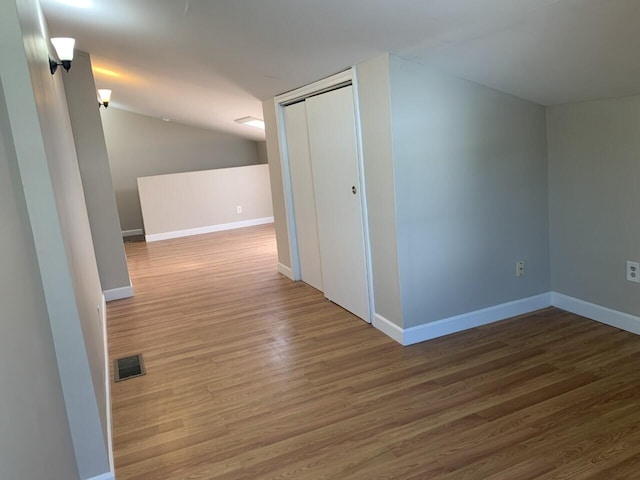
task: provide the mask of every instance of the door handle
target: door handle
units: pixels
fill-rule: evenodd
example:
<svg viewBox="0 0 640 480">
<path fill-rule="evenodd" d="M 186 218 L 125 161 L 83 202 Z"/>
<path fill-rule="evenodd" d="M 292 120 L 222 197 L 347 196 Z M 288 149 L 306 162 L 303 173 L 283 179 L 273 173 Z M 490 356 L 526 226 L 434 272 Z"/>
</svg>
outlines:
<svg viewBox="0 0 640 480">
<path fill-rule="evenodd" d="M 358 194 L 357 193 L 357 191 L 356 186 L 352 186 L 352 189 L 351 190 L 354 195 Z"/>
</svg>

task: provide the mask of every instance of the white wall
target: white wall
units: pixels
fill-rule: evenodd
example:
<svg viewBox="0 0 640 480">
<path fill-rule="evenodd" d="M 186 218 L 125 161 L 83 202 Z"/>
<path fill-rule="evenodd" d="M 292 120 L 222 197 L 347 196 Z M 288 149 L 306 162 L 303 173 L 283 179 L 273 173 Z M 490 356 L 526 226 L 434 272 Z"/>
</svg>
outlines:
<svg viewBox="0 0 640 480">
<path fill-rule="evenodd" d="M 640 315 L 640 284 L 626 281 L 626 260 L 640 261 L 640 222 L 638 218 L 640 185 L 640 97 L 631 97 L 551 107 L 547 111 L 549 155 L 550 240 L 551 244 L 551 286 L 554 291 L 595 304 L 636 316 Z"/>
<path fill-rule="evenodd" d="M 83 52 L 75 51 L 73 65 L 73 75 L 64 76 L 64 84 L 83 187 L 101 285 L 104 291 L 127 288 L 132 292 L 121 233 L 113 186 L 102 125 L 96 99 L 96 89 L 89 55 Z"/>
<path fill-rule="evenodd" d="M 549 258 L 545 108 L 480 85 L 430 70 L 418 64 L 390 55 L 391 110 L 401 293 L 405 328 L 423 324 L 496 305 L 544 293 L 549 291 Z M 515 265 L 518 260 L 525 260 L 526 272 L 525 277 L 515 278 Z"/>
<path fill-rule="evenodd" d="M 139 178 L 138 183 L 144 221 L 145 234 L 149 240 L 200 233 L 254 224 L 271 222 L 273 215 L 268 165 L 249 166 L 146 177 Z M 236 211 L 239 205 L 242 210 L 241 214 Z"/>
<path fill-rule="evenodd" d="M 107 443 L 107 399 L 104 340 L 104 326 L 101 321 L 102 293 L 93 248 L 69 117 L 60 72 L 55 76 L 50 75 L 47 59 L 50 46 L 44 18 L 37 0 L 18 0 L 15 4 L 11 1 L 0 2 L 0 78 L 4 92 L 10 133 L 5 129 L 3 133 L 11 135 L 31 229 L 55 350 L 70 431 L 80 478 L 85 479 L 110 471 Z M 60 437 L 50 438 L 41 436 L 41 448 L 64 452 L 65 432 L 60 432 Z M 26 362 L 11 362 L 18 372 L 31 360 L 27 357 Z M 20 475 L 9 478 L 31 478 Z M 53 395 L 50 401 L 58 403 Z"/>
<path fill-rule="evenodd" d="M 116 109 L 111 106 L 107 109 L 101 109 L 101 114 L 122 230 L 142 229 L 143 223 L 136 181 L 138 177 L 258 164 L 258 145 L 253 141 L 228 134 L 179 124 Z M 118 93 L 114 91 L 114 100 Z"/>
</svg>

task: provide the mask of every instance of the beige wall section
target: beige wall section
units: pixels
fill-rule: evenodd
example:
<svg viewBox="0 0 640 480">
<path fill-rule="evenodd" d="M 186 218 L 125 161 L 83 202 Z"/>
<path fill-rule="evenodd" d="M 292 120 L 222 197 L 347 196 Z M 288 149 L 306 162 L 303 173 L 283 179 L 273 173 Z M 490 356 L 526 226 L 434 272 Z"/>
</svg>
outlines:
<svg viewBox="0 0 640 480">
<path fill-rule="evenodd" d="M 142 229 L 143 224 L 136 181 L 138 177 L 258 164 L 258 150 L 254 141 L 224 133 L 179 124 L 116 109 L 111 106 L 107 109 L 100 108 L 122 230 Z M 114 102 L 117 98 L 117 91 L 114 91 Z"/>
<path fill-rule="evenodd" d="M 64 90 L 60 71 L 52 77 L 47 60 L 50 46 L 44 18 L 38 0 L 0 1 L 0 79 L 5 96 L 7 116 L 33 238 L 44 295 L 46 302 L 72 441 L 80 477 L 84 479 L 103 474 L 110 470 L 107 442 L 107 398 L 103 326 L 101 318 L 102 293 L 93 248 Z M 41 442 L 32 446 L 44 445 L 68 458 L 65 448 L 65 431 L 59 431 L 60 437 L 46 437 L 41 434 Z M 6 478 L 54 478 L 47 473 L 44 477 L 12 476 Z M 35 416 L 41 412 L 33 411 L 31 415 L 44 422 L 49 420 Z M 25 362 L 14 363 L 14 367 L 26 368 Z M 51 400 L 55 405 L 58 401 L 54 395 Z"/>
<path fill-rule="evenodd" d="M 275 104 L 273 99 L 263 102 L 263 114 L 266 127 L 266 140 L 273 206 L 273 213 L 275 221 L 275 230 L 280 268 L 291 269 L 290 247 L 289 245 L 282 176 L 282 172 L 279 141 L 276 126 Z"/>
<path fill-rule="evenodd" d="M 46 306 L 32 237 L 26 210 L 2 89 L 0 87 L 0 225 L 0 304 L 2 308 L 2 320 L 0 324 L 0 384 L 2 388 L 0 412 L 0 479 L 77 479 L 78 475 Z"/>
<path fill-rule="evenodd" d="M 384 55 L 356 66 L 362 134 L 362 138 L 371 251 L 375 305 L 375 313 L 398 325 L 403 327 L 398 264 L 398 254 L 392 140 L 389 73 L 389 55 Z"/>
<path fill-rule="evenodd" d="M 140 177 L 138 181 L 146 236 L 222 225 L 238 222 L 248 222 L 267 219 L 273 216 L 269 178 L 268 165 L 256 165 L 251 166 L 146 177 Z M 242 213 L 237 213 L 237 206 L 242 207 Z"/>
<path fill-rule="evenodd" d="M 267 164 L 268 162 L 268 158 L 266 141 L 262 141 L 264 142 L 256 142 L 256 146 L 258 154 L 258 162 L 256 163 L 263 164 Z"/>
<path fill-rule="evenodd" d="M 549 155 L 549 189 L 551 268 L 551 287 L 553 291 L 636 316 L 640 315 L 640 284 L 626 281 L 626 261 L 640 261 L 640 210 L 638 197 L 640 192 L 640 96 L 631 97 L 552 107 L 547 108 L 547 120 Z"/>
<path fill-rule="evenodd" d="M 64 84 L 85 198 L 100 279 L 103 291 L 129 287 L 130 283 L 114 192 L 101 119 L 96 100 L 96 89 L 91 67 L 90 55 L 76 50 L 73 63 L 73 75 L 64 76 Z"/>
</svg>

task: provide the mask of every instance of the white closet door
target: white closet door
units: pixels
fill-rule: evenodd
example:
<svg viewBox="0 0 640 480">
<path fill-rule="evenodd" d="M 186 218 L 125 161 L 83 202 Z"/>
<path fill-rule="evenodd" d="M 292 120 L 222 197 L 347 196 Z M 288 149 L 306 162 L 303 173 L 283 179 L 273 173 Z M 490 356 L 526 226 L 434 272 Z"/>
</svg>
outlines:
<svg viewBox="0 0 640 480">
<path fill-rule="evenodd" d="M 370 321 L 369 316 L 365 262 L 362 205 L 360 197 L 358 175 L 355 118 L 352 87 L 350 86 L 309 98 L 305 101 L 306 105 L 311 162 L 314 182 L 322 273 L 323 290 L 326 297 L 363 319 Z"/>
<path fill-rule="evenodd" d="M 292 189 L 301 280 L 319 290 L 323 291 L 321 261 L 319 246 L 313 177 L 310 160 L 306 110 L 305 103 L 301 102 L 284 108 L 287 146 Z"/>
</svg>

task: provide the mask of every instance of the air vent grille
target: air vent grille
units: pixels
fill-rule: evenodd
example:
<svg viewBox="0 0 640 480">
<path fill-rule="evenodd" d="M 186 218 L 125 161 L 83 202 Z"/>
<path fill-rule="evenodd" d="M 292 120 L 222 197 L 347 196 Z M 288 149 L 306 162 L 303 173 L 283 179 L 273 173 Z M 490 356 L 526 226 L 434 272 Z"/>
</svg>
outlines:
<svg viewBox="0 0 640 480">
<path fill-rule="evenodd" d="M 114 364 L 115 380 L 117 382 L 145 375 L 146 371 L 144 365 L 142 354 L 138 354 L 126 357 L 115 360 Z"/>
</svg>

